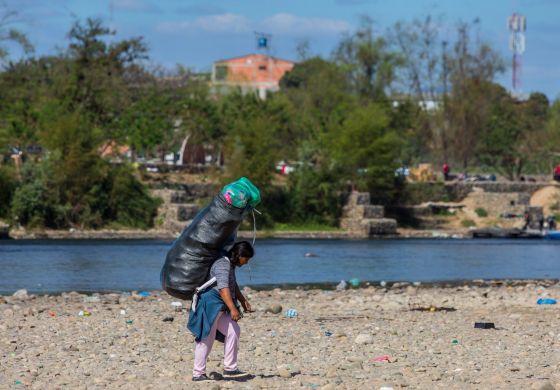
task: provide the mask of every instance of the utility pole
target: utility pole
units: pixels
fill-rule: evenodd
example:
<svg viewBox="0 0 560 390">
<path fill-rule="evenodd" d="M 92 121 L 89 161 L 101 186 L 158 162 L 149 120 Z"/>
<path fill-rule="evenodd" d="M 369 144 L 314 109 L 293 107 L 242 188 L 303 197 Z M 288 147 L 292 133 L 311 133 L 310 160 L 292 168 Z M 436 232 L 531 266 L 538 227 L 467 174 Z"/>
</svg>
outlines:
<svg viewBox="0 0 560 390">
<path fill-rule="evenodd" d="M 521 75 L 522 63 L 521 56 L 525 50 L 526 17 L 514 12 L 508 19 L 507 27 L 510 32 L 509 44 L 510 50 L 513 50 L 512 65 L 512 91 L 514 95 L 519 97 L 521 94 Z"/>
</svg>

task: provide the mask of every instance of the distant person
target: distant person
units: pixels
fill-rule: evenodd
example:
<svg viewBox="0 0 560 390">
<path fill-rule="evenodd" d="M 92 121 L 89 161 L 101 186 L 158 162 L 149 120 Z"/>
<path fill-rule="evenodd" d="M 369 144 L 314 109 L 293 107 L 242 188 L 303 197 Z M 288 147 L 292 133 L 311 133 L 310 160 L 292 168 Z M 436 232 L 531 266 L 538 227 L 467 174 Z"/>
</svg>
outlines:
<svg viewBox="0 0 560 390">
<path fill-rule="evenodd" d="M 556 230 L 556 220 L 554 215 L 549 215 L 547 219 L 548 226 L 549 230 Z"/>
<path fill-rule="evenodd" d="M 541 230 L 542 231 L 544 227 L 544 219 L 543 215 L 540 215 L 538 220 L 539 226 L 539 230 Z"/>
<path fill-rule="evenodd" d="M 449 180 L 449 175 L 450 169 L 448 164 L 446 163 L 444 163 L 442 169 L 444 177 L 444 180 L 447 181 Z"/>
<path fill-rule="evenodd" d="M 525 211 L 524 216 L 524 225 L 522 229 L 523 230 L 529 229 L 531 220 L 530 216 L 530 213 L 527 211 Z"/>
<path fill-rule="evenodd" d="M 236 243 L 226 255 L 216 260 L 211 267 L 209 274 L 209 280 L 215 277 L 216 281 L 213 287 L 209 287 L 201 292 L 196 302 L 196 307 L 189 312 L 188 328 L 195 337 L 195 355 L 192 381 L 198 382 L 213 380 L 206 375 L 206 365 L 207 359 L 216 338 L 224 343 L 224 365 L 223 378 L 228 379 L 237 379 L 246 378 L 251 375 L 239 370 L 237 363 L 237 357 L 239 348 L 240 330 L 238 323 L 241 317 L 238 301 L 246 312 L 252 312 L 251 306 L 246 298 L 242 294 L 236 281 L 235 268 L 240 267 L 248 263 L 254 255 L 254 249 L 248 241 L 241 241 Z"/>
<path fill-rule="evenodd" d="M 560 182 L 560 164 L 558 164 L 554 169 L 553 177 L 555 181 L 556 181 Z"/>
</svg>

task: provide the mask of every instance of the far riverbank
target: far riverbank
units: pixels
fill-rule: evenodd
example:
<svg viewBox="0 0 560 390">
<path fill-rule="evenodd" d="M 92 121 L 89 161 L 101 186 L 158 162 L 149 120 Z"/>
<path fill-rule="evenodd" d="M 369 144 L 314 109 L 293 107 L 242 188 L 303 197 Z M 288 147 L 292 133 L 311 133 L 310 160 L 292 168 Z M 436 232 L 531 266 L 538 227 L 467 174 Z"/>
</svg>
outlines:
<svg viewBox="0 0 560 390">
<path fill-rule="evenodd" d="M 117 240 L 137 239 L 174 240 L 180 235 L 180 232 L 172 232 L 168 230 L 158 229 L 143 230 L 137 229 L 119 229 L 79 230 L 75 229 L 63 230 L 51 230 L 47 229 L 35 230 L 13 229 L 8 232 L 4 238 L 17 240 L 44 239 L 76 239 L 80 240 L 89 239 L 119 239 Z M 305 239 L 353 239 L 352 235 L 345 231 L 287 231 L 259 230 L 256 234 L 257 238 Z M 397 229 L 397 234 L 373 237 L 373 239 L 380 238 L 390 238 L 394 239 L 403 238 L 446 238 L 461 239 L 472 238 L 468 229 L 442 230 L 424 230 L 406 229 L 402 229 Z M 250 239 L 253 238 L 253 231 L 239 231 L 238 238 Z"/>
</svg>

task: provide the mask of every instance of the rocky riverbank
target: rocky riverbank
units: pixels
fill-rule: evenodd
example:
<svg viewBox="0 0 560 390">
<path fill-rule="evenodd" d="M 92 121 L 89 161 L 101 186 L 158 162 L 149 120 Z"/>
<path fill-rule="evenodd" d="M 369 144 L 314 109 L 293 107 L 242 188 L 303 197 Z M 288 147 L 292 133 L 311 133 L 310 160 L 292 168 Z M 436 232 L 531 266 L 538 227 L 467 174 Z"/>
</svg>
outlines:
<svg viewBox="0 0 560 390">
<path fill-rule="evenodd" d="M 30 230 L 21 229 L 6 231 L 5 239 L 77 239 L 81 240 L 88 239 L 147 239 L 174 240 L 180 233 L 162 229 L 138 230 L 131 229 L 121 230 L 106 229 L 98 230 L 79 230 L 75 229 L 63 230 L 50 230 L 46 229 L 38 230 Z M 329 231 L 280 231 L 266 230 L 257 232 L 257 238 L 305 239 L 350 239 L 354 238 L 348 232 L 343 230 Z M 446 229 L 431 230 L 403 228 L 397 230 L 397 234 L 380 236 L 376 238 L 453 238 L 457 239 L 466 238 L 472 238 L 468 229 L 456 229 L 452 230 Z M 238 238 L 248 239 L 253 237 L 253 231 L 239 231 Z"/>
<path fill-rule="evenodd" d="M 300 290 L 245 291 L 257 312 L 248 314 L 241 321 L 242 333 L 239 360 L 241 368 L 255 374 L 254 378 L 242 383 L 221 380 L 200 385 L 190 381 L 193 362 L 193 338 L 185 328 L 187 310 L 176 311 L 175 300 L 163 292 L 84 295 L 72 292 L 56 296 L 29 296 L 23 290 L 12 296 L 0 297 L 0 388 L 43 389 L 47 388 L 92 389 L 102 388 L 149 389 L 377 389 L 383 387 L 417 389 L 449 388 L 496 389 L 560 389 L 560 313 L 558 304 L 537 305 L 538 298 L 560 298 L 560 284 L 556 281 L 525 281 L 439 286 L 401 284 L 336 291 Z M 222 347 L 218 344 L 210 356 L 209 371 L 221 372 Z M 495 329 L 478 329 L 473 325 L 478 321 L 494 323 Z M 297 310 L 297 316 L 290 318 L 285 315 L 288 308 Z"/>
</svg>

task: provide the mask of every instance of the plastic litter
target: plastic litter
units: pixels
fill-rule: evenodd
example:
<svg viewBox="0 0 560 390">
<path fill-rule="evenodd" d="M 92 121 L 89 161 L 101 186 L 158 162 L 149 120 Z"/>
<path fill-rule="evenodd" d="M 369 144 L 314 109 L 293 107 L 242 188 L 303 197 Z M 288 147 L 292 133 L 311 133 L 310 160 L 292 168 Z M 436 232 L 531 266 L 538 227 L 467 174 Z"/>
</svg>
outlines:
<svg viewBox="0 0 560 390">
<path fill-rule="evenodd" d="M 133 320 L 128 320 L 127 319 L 126 324 L 130 324 L 129 325 L 133 323 Z"/>
<path fill-rule="evenodd" d="M 452 342 L 453 345 L 455 345 L 459 344 L 459 341 L 457 339 L 453 339 Z"/>
<path fill-rule="evenodd" d="M 333 333 L 329 330 L 327 330 L 324 332 L 325 336 L 329 337 L 332 336 Z"/>
<path fill-rule="evenodd" d="M 87 311 L 79 311 L 78 315 L 81 316 L 91 316 L 91 312 Z"/>
<path fill-rule="evenodd" d="M 94 295 L 92 296 L 88 296 L 84 297 L 84 302 L 87 303 L 93 303 L 100 302 L 100 300 L 99 296 Z"/>
<path fill-rule="evenodd" d="M 474 328 L 485 329 L 495 329 L 495 324 L 492 322 L 475 322 L 474 327 Z"/>
<path fill-rule="evenodd" d="M 286 317 L 290 318 L 294 318 L 298 316 L 298 312 L 294 309 L 288 309 L 286 312 Z"/>
<path fill-rule="evenodd" d="M 387 282 L 385 281 L 381 281 L 380 284 L 381 287 L 385 287 L 387 284 Z"/>
<path fill-rule="evenodd" d="M 15 358 L 16 356 L 17 355 L 13 352 L 12 351 L 9 355 L 10 357 Z"/>
<path fill-rule="evenodd" d="M 14 383 L 14 385 L 20 385 L 23 383 L 19 380 L 16 380 Z"/>
<path fill-rule="evenodd" d="M 169 316 L 164 318 L 163 317 L 163 322 L 172 322 L 174 321 L 174 317 Z"/>
<path fill-rule="evenodd" d="M 146 291 L 142 291 L 138 292 L 138 295 L 142 297 L 147 297 L 151 295 L 151 293 Z"/>
<path fill-rule="evenodd" d="M 372 361 L 385 362 L 391 362 L 391 360 L 390 356 L 386 355 L 382 355 L 380 356 L 372 357 L 371 359 Z"/>
<path fill-rule="evenodd" d="M 378 390 L 393 390 L 393 387 L 383 386 Z"/>
<path fill-rule="evenodd" d="M 347 288 L 347 284 L 346 281 L 342 280 L 341 280 L 339 284 L 336 286 L 336 290 L 339 291 L 345 290 Z"/>
<path fill-rule="evenodd" d="M 547 298 L 541 298 L 537 300 L 537 304 L 542 305 L 557 304 L 557 302 L 555 299 Z"/>
<path fill-rule="evenodd" d="M 122 309 L 121 308 L 120 313 L 121 315 L 126 316 L 127 314 L 126 310 Z"/>
<path fill-rule="evenodd" d="M 56 313 L 55 315 L 55 312 L 51 311 L 48 311 L 49 316 L 54 317 L 55 317 Z"/>
<path fill-rule="evenodd" d="M 171 302 L 171 304 L 174 308 L 175 311 L 178 312 L 182 311 L 182 306 L 183 306 L 181 302 L 175 301 L 173 302 Z"/>
<path fill-rule="evenodd" d="M 353 278 L 349 280 L 349 282 L 352 287 L 359 287 L 360 283 L 361 283 L 359 279 L 357 278 Z"/>
</svg>

